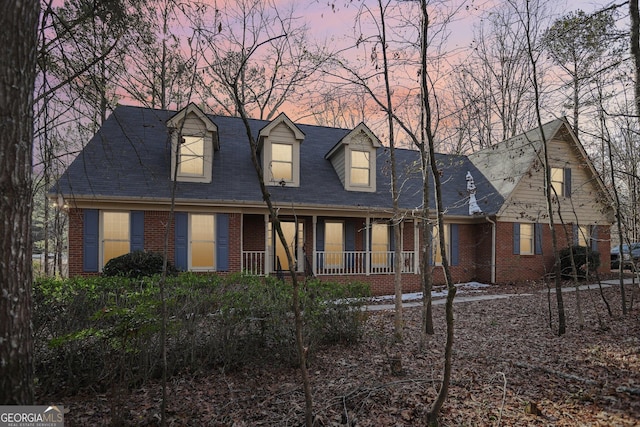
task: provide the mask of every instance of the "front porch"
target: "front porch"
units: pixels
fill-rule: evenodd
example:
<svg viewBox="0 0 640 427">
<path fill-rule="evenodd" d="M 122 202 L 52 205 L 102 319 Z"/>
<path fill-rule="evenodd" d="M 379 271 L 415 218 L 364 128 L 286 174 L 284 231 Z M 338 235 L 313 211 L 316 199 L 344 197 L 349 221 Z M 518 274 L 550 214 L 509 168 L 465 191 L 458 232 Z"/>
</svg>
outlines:
<svg viewBox="0 0 640 427">
<path fill-rule="evenodd" d="M 294 254 L 297 272 L 315 276 L 352 276 L 391 275 L 395 273 L 394 259 L 396 255 L 394 248 L 393 231 L 388 219 L 366 217 L 362 218 L 329 217 L 324 216 L 281 217 L 281 225 L 290 250 Z M 289 270 L 285 251 L 273 228 L 268 215 L 244 214 L 242 220 L 241 270 L 247 274 L 266 276 Z M 419 237 L 418 221 L 406 220 L 401 223 L 401 241 L 402 273 L 411 274 L 419 274 Z"/>
</svg>

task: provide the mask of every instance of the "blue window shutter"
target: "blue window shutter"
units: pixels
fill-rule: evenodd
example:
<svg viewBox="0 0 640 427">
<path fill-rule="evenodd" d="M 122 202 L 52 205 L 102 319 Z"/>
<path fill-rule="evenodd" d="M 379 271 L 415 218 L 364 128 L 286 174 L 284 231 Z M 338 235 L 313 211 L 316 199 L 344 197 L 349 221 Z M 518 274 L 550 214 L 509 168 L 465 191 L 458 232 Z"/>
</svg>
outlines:
<svg viewBox="0 0 640 427">
<path fill-rule="evenodd" d="M 216 214 L 216 242 L 217 247 L 216 254 L 216 271 L 229 271 L 229 214 Z"/>
<path fill-rule="evenodd" d="M 99 250 L 99 211 L 94 209 L 84 209 L 83 232 L 83 270 L 87 272 L 98 272 Z"/>
<path fill-rule="evenodd" d="M 320 252 L 324 251 L 325 239 L 324 240 L 325 232 L 324 226 L 325 228 L 324 220 L 318 219 L 316 226 L 316 251 Z M 317 255 L 317 268 L 322 269 L 324 264 L 323 261 L 323 257 Z"/>
<path fill-rule="evenodd" d="M 578 245 L 579 239 L 579 229 L 577 225 L 578 224 L 572 224 L 572 231 L 573 245 L 576 246 Z"/>
<path fill-rule="evenodd" d="M 345 221 L 345 251 L 355 251 L 356 228 L 354 223 L 351 221 Z"/>
<path fill-rule="evenodd" d="M 177 212 L 174 214 L 175 218 L 175 237 L 174 248 L 175 267 L 179 270 L 186 271 L 188 268 L 188 214 L 184 212 Z"/>
<path fill-rule="evenodd" d="M 395 226 L 391 223 L 389 223 L 387 227 L 388 228 L 389 244 L 389 251 L 394 251 L 395 249 L 395 243 L 394 228 Z"/>
<path fill-rule="evenodd" d="M 345 251 L 355 251 L 356 229 L 355 225 L 353 221 L 345 221 Z M 346 255 L 347 265 L 349 268 L 353 268 L 355 265 L 355 255 L 350 253 Z"/>
<path fill-rule="evenodd" d="M 455 266 L 459 264 L 459 224 L 450 224 L 450 241 L 451 246 L 450 250 L 451 256 L 451 266 Z"/>
<path fill-rule="evenodd" d="M 565 168 L 564 171 L 564 196 L 566 197 L 570 197 L 572 189 L 571 184 L 571 169 L 569 168 Z"/>
<path fill-rule="evenodd" d="M 542 235 L 543 231 L 542 224 L 537 222 L 534 226 L 534 244 L 535 248 L 534 252 L 536 255 L 540 255 L 543 253 L 542 250 Z"/>
<path fill-rule="evenodd" d="M 591 229 L 591 249 L 594 251 L 598 251 L 598 227 L 597 225 L 593 225 Z"/>
<path fill-rule="evenodd" d="M 513 226 L 513 253 L 516 254 L 520 254 L 520 224 L 518 223 L 514 223 Z"/>
<path fill-rule="evenodd" d="M 131 211 L 130 216 L 130 252 L 139 251 L 144 251 L 144 211 Z"/>
</svg>

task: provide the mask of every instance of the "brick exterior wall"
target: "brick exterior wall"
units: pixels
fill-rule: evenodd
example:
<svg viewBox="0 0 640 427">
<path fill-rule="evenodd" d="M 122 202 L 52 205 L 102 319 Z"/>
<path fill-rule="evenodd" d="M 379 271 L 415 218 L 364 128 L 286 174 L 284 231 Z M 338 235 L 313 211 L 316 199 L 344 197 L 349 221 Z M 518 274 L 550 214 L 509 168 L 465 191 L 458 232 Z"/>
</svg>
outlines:
<svg viewBox="0 0 640 427">
<path fill-rule="evenodd" d="M 543 226 L 543 255 L 513 255 L 513 223 L 498 223 L 496 231 L 497 242 L 496 255 L 496 278 L 499 283 L 516 283 L 539 279 L 552 269 L 554 259 L 552 251 L 551 233 L 547 225 Z M 491 260 L 492 226 L 488 222 L 476 224 L 458 224 L 459 252 L 459 264 L 451 267 L 453 280 L 457 283 L 470 281 L 491 282 Z M 242 266 L 242 251 L 263 251 L 265 247 L 264 216 L 233 213 L 229 215 L 229 272 L 239 272 Z M 168 253 L 170 261 L 174 260 L 174 226 L 169 221 L 169 213 L 162 211 L 145 211 L 144 229 L 145 251 L 163 252 L 166 229 L 170 227 Z M 83 272 L 83 209 L 71 208 L 69 212 L 69 276 L 97 274 Z M 393 294 L 393 274 L 318 276 L 321 280 L 341 283 L 360 281 L 370 283 L 373 294 Z M 610 231 L 608 226 L 598 226 L 598 250 L 602 254 L 600 272 L 610 272 Z M 305 251 L 310 263 L 314 249 L 312 216 L 305 216 L 297 218 L 305 224 Z M 402 274 L 404 292 L 416 292 L 421 290 L 420 274 Z M 414 250 L 414 228 L 412 222 L 406 222 L 403 233 L 403 249 L 410 252 Z M 364 250 L 364 240 L 365 220 L 354 219 L 357 233 L 355 243 L 357 252 Z M 567 234 L 571 239 L 572 233 L 571 226 L 567 226 L 567 233 L 557 225 L 558 248 L 567 247 Z M 432 266 L 434 285 L 445 284 L 442 266 Z"/>
</svg>

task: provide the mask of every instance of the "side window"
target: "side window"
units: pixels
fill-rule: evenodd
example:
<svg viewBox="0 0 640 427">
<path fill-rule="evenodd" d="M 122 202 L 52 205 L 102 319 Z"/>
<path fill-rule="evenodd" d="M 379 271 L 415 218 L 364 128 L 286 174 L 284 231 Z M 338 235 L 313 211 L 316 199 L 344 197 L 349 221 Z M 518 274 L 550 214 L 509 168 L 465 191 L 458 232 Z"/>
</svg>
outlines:
<svg viewBox="0 0 640 427">
<path fill-rule="evenodd" d="M 434 225 L 432 231 L 433 240 L 432 245 L 432 258 L 436 264 L 442 264 L 442 258 L 440 248 L 440 238 L 437 225 Z M 450 230 L 450 224 L 444 224 L 444 234 L 445 232 L 444 240 L 446 251 L 447 257 L 451 263 L 451 253 Z"/>
</svg>

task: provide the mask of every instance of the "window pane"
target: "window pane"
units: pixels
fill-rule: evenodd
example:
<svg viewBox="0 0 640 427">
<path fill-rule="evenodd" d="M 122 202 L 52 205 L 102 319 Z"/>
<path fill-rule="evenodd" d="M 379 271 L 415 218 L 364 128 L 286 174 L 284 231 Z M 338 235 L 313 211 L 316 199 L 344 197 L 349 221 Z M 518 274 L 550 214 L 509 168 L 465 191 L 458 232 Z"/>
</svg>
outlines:
<svg viewBox="0 0 640 427">
<path fill-rule="evenodd" d="M 367 169 L 358 169 L 352 168 L 351 171 L 351 183 L 357 185 L 369 185 L 369 170 Z"/>
<path fill-rule="evenodd" d="M 534 254 L 534 224 L 520 224 L 520 254 Z"/>
<path fill-rule="evenodd" d="M 292 157 L 293 146 L 288 144 L 282 144 L 272 143 L 272 161 L 292 162 Z"/>
<path fill-rule="evenodd" d="M 214 268 L 214 259 L 215 253 L 214 246 L 213 242 L 201 241 L 192 241 L 191 248 L 191 264 L 192 268 Z"/>
<path fill-rule="evenodd" d="M 292 164 L 290 163 L 279 162 L 273 161 L 271 165 L 271 169 L 272 175 L 274 180 L 281 180 L 292 181 Z"/>
<path fill-rule="evenodd" d="M 204 154 L 204 139 L 201 137 L 190 137 L 188 136 L 183 138 L 184 142 L 181 147 L 182 153 L 186 155 L 203 156 Z"/>
<path fill-rule="evenodd" d="M 358 151 L 353 151 L 351 152 L 352 160 L 352 165 L 353 167 L 362 168 L 369 168 L 369 154 L 368 152 Z"/>
<path fill-rule="evenodd" d="M 342 253 L 344 249 L 343 242 L 343 222 L 325 222 L 325 267 L 341 267 L 343 258 Z"/>
<path fill-rule="evenodd" d="M 129 253 L 130 249 L 129 241 L 106 241 L 105 239 L 103 246 L 103 265 L 113 258 Z"/>
<path fill-rule="evenodd" d="M 190 217 L 190 231 L 191 241 L 190 250 L 191 268 L 196 269 L 215 269 L 215 216 L 211 214 L 192 214 Z"/>
</svg>

